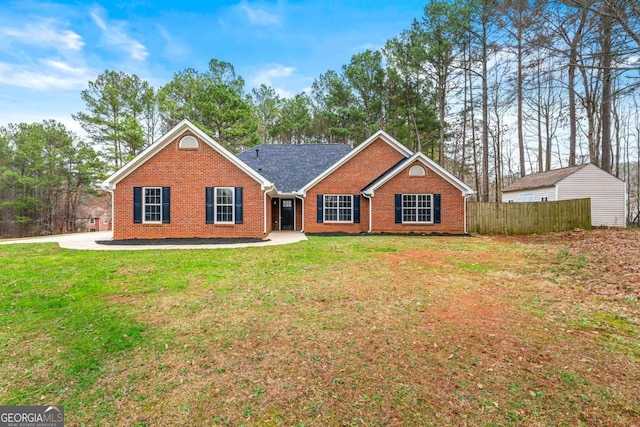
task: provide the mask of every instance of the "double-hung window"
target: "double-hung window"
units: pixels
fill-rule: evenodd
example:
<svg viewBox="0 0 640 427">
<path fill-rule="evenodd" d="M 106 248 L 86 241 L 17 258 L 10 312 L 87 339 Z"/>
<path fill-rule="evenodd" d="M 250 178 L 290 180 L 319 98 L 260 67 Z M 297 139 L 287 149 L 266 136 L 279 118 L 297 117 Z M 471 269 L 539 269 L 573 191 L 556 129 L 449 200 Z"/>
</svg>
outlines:
<svg viewBox="0 0 640 427">
<path fill-rule="evenodd" d="M 402 194 L 402 223 L 433 223 L 433 194 Z"/>
<path fill-rule="evenodd" d="M 353 222 L 353 195 L 324 195 L 324 222 Z"/>
<path fill-rule="evenodd" d="M 162 223 L 162 187 L 145 187 L 144 192 L 143 205 L 144 223 Z"/>
<path fill-rule="evenodd" d="M 207 224 L 243 224 L 243 187 L 205 187 L 205 220 Z"/>
<path fill-rule="evenodd" d="M 170 223 L 170 187 L 133 187 L 133 223 L 137 224 L 142 223 L 153 224 Z M 105 218 L 105 225 L 109 220 Z"/>
<path fill-rule="evenodd" d="M 234 187 L 215 187 L 215 223 L 234 223 Z"/>
</svg>

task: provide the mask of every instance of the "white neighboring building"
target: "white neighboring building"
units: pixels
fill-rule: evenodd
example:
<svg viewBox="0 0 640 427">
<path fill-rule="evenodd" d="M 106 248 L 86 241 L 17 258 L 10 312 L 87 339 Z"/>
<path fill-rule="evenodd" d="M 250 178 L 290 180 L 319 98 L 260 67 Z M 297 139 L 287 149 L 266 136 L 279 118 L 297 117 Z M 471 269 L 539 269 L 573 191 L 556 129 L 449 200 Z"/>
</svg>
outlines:
<svg viewBox="0 0 640 427">
<path fill-rule="evenodd" d="M 502 202 L 524 202 L 555 201 L 572 199 L 591 198 L 591 210 L 592 226 L 626 227 L 626 186 L 625 182 L 605 171 L 593 164 L 589 163 L 583 165 L 570 167 L 529 175 L 503 189 Z"/>
</svg>

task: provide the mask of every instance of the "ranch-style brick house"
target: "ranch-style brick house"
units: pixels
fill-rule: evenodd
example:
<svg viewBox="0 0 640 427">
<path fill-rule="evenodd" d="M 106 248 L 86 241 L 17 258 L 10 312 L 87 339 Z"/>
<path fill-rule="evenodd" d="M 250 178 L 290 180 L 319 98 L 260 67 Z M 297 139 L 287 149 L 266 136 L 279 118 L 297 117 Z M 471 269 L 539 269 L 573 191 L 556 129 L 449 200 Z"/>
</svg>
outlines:
<svg viewBox="0 0 640 427">
<path fill-rule="evenodd" d="M 466 199 L 475 191 L 422 153 L 414 153 L 383 131 L 379 131 L 354 149 L 342 144 L 260 145 L 235 156 L 187 120 L 184 120 L 103 182 L 103 187 L 113 193 L 113 221 L 114 239 L 264 237 L 273 231 L 290 230 L 313 233 L 465 233 Z"/>
</svg>

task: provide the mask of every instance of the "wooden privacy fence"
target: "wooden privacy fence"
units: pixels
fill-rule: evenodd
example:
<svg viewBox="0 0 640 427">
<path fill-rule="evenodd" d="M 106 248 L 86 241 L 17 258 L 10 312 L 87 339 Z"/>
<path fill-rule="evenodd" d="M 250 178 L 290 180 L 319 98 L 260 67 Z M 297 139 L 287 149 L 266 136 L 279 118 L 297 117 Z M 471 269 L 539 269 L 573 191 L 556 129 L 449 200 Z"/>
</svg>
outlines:
<svg viewBox="0 0 640 427">
<path fill-rule="evenodd" d="M 589 198 L 547 202 L 522 202 L 506 203 L 468 202 L 467 209 L 467 229 L 468 233 L 487 234 L 503 234 L 510 235 L 535 234 L 571 230 L 575 228 L 591 230 L 591 206 Z"/>
</svg>

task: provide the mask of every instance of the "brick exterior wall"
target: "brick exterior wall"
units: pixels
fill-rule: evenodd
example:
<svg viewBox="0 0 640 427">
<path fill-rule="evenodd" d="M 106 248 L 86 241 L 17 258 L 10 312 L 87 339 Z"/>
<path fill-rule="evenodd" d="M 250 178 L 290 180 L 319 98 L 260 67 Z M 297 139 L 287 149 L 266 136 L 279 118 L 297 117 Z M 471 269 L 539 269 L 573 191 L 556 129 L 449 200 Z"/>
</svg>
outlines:
<svg viewBox="0 0 640 427">
<path fill-rule="evenodd" d="M 203 141 L 199 139 L 199 148 L 195 150 L 179 150 L 178 141 L 185 135 L 197 136 L 187 131 L 183 133 L 117 184 L 114 194 L 114 240 L 141 238 L 238 237 L 248 237 L 263 238 L 264 216 L 263 193 L 259 183 L 236 166 Z M 171 187 L 170 224 L 133 224 L 133 186 L 148 187 L 165 187 Z M 243 187 L 243 224 L 206 224 L 205 199 L 205 187 Z"/>
<path fill-rule="evenodd" d="M 383 140 L 379 138 L 372 143 L 308 191 L 305 198 L 304 227 L 305 232 L 315 233 L 338 232 L 356 233 L 368 231 L 368 214 L 369 210 L 368 199 L 361 196 L 361 220 L 360 224 L 346 223 L 317 223 L 317 194 L 345 194 L 360 195 L 362 189 L 405 157 Z"/>
<path fill-rule="evenodd" d="M 373 197 L 372 222 L 372 232 L 423 233 L 439 232 L 460 234 L 464 232 L 464 198 L 461 191 L 420 162 L 416 162 L 409 165 L 394 177 L 376 190 Z M 395 194 L 441 194 L 441 224 L 395 224 Z M 415 165 L 420 165 L 425 171 L 425 176 L 409 176 L 409 169 Z M 368 222 L 368 211 L 366 217 Z"/>
</svg>

